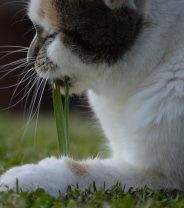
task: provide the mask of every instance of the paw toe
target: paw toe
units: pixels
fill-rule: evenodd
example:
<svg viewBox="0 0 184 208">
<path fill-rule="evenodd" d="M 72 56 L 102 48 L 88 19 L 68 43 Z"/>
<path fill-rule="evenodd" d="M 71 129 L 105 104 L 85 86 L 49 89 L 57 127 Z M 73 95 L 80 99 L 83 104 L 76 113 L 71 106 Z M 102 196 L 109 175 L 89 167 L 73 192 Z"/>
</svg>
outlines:
<svg viewBox="0 0 184 208">
<path fill-rule="evenodd" d="M 20 189 L 25 191 L 28 190 L 32 189 L 34 184 L 31 183 L 31 179 L 33 174 L 34 174 L 34 169 L 32 165 L 28 166 L 29 165 L 24 165 L 26 166 L 12 168 L 3 175 L 0 178 L 0 191 L 6 191 L 9 189 L 11 189 L 16 190 L 18 186 Z"/>
</svg>

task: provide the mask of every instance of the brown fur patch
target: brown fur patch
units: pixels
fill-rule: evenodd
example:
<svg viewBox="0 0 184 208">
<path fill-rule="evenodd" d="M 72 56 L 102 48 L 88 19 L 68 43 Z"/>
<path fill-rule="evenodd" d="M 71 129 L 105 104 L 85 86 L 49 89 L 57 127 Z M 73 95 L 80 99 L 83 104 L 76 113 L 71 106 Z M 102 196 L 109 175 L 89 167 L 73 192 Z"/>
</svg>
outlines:
<svg viewBox="0 0 184 208">
<path fill-rule="evenodd" d="M 87 165 L 85 164 L 79 163 L 71 159 L 68 159 L 66 162 L 66 163 L 68 167 L 72 172 L 74 174 L 77 176 L 81 177 L 87 175 L 88 173 L 87 169 Z"/>
<path fill-rule="evenodd" d="M 41 0 L 41 2 L 39 10 L 39 16 L 43 18 L 50 26 L 55 28 L 56 30 L 59 26 L 59 15 L 57 10 L 53 2 L 54 1 L 48 0 Z"/>
</svg>

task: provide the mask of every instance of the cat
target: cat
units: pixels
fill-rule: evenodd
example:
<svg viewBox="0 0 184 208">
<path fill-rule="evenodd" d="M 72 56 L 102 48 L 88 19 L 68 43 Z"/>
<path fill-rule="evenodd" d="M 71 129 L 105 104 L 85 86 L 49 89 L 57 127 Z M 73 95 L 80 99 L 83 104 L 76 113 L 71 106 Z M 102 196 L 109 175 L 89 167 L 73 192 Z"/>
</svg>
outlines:
<svg viewBox="0 0 184 208">
<path fill-rule="evenodd" d="M 36 29 L 36 35 L 29 49 L 28 60 L 32 57 L 36 57 L 35 69 L 39 75 L 50 80 L 57 79 L 62 80 L 69 79 L 72 94 L 87 91 L 90 105 L 95 113 L 108 140 L 112 156 L 106 159 L 97 158 L 80 161 L 75 161 L 68 157 L 57 158 L 53 157 L 44 159 L 36 164 L 29 164 L 10 169 L 0 177 L 1 190 L 4 191 L 6 186 L 12 189 L 16 188 L 17 178 L 22 191 L 32 191 L 40 187 L 44 189 L 50 194 L 56 196 L 60 193 L 64 195 L 68 186 L 78 184 L 82 190 L 95 181 L 97 188 L 103 187 L 105 182 L 107 188 L 111 187 L 118 181 L 127 190 L 131 188 L 142 188 L 147 186 L 155 190 L 164 189 L 170 190 L 175 189 L 184 191 L 184 63 L 184 38 L 183 34 L 184 28 L 184 1 L 180 0 L 30 0 L 28 14 Z"/>
</svg>

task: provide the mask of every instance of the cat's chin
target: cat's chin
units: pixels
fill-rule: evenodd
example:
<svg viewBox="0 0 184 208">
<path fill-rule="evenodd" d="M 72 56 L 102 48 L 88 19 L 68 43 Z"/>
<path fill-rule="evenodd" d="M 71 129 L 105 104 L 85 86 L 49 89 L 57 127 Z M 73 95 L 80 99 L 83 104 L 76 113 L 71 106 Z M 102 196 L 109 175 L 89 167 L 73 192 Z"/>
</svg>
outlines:
<svg viewBox="0 0 184 208">
<path fill-rule="evenodd" d="M 48 83 L 53 84 L 53 82 L 58 82 L 56 83 L 60 86 L 60 90 L 61 94 L 63 94 L 65 93 L 65 89 L 68 84 L 69 89 L 69 93 L 70 95 L 77 94 L 75 95 L 80 95 L 85 91 L 83 85 L 75 80 L 76 79 L 71 79 L 70 77 L 66 76 L 57 76 L 53 71 L 49 71 L 46 73 L 43 72 L 38 70 L 38 71 L 36 70 L 39 77 L 43 79 L 47 80 Z"/>
</svg>

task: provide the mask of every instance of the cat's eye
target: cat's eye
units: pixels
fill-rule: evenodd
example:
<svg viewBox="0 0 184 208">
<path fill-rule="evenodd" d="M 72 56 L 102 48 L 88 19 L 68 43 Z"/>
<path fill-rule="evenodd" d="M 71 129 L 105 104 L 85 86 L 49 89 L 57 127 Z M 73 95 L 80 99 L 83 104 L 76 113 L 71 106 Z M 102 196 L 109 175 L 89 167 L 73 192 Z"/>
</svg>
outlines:
<svg viewBox="0 0 184 208">
<path fill-rule="evenodd" d="M 42 27 L 36 24 L 34 24 L 34 25 L 37 35 L 41 37 L 44 31 Z"/>
<path fill-rule="evenodd" d="M 34 24 L 35 30 L 36 30 L 37 38 L 39 39 L 43 39 L 44 40 L 48 38 L 54 38 L 57 34 L 58 33 L 54 31 L 50 32 L 50 35 L 49 33 L 44 31 L 44 29 L 40 26 L 36 24 Z"/>
<path fill-rule="evenodd" d="M 52 38 L 51 39 L 55 38 L 58 33 L 56 32 L 51 33 L 49 36 L 48 34 L 48 38 Z"/>
</svg>

